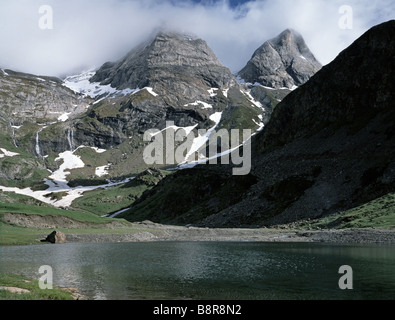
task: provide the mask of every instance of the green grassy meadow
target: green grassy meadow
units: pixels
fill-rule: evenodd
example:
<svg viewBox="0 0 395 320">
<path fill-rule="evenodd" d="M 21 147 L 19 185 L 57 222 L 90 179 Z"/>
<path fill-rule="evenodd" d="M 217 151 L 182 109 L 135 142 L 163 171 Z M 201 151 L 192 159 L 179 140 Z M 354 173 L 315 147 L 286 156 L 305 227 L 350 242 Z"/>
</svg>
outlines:
<svg viewBox="0 0 395 320">
<path fill-rule="evenodd" d="M 0 274 L 0 300 L 75 300 L 69 290 L 53 285 L 53 289 L 40 289 L 39 285 L 38 280 L 31 280 L 19 275 L 4 274 Z M 10 287 L 23 289 L 27 291 L 20 293 L 13 293 L 1 287 Z"/>
<path fill-rule="evenodd" d="M 322 218 L 316 220 L 312 220 L 306 223 L 299 225 L 302 229 L 307 227 L 315 229 L 319 228 L 322 229 L 345 229 L 366 228 L 395 229 L 395 193 L 389 193 L 389 194 L 352 209 Z"/>
</svg>

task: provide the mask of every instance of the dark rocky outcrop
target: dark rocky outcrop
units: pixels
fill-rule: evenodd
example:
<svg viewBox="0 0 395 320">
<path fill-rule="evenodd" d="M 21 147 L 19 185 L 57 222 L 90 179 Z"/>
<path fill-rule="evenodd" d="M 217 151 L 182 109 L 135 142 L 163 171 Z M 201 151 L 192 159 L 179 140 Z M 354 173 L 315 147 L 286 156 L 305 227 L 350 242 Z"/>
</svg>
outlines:
<svg viewBox="0 0 395 320">
<path fill-rule="evenodd" d="M 395 87 L 391 80 L 394 68 L 395 39 L 391 33 L 394 29 L 395 22 L 391 21 L 371 29 L 349 47 L 338 55 L 334 61 L 325 67 L 309 81 L 308 85 L 302 87 L 286 97 L 272 115 L 270 123 L 257 141 L 263 150 L 269 146 L 280 146 L 299 138 L 313 135 L 323 130 L 329 133 L 333 133 L 341 127 L 347 127 L 350 134 L 356 133 L 377 118 L 383 118 L 383 128 L 376 125 L 381 132 L 384 127 L 391 131 L 394 126 L 389 115 L 394 113 L 394 101 Z"/>
<path fill-rule="evenodd" d="M 315 73 L 321 69 L 321 65 L 316 59 L 307 46 L 302 36 L 296 31 L 291 29 L 287 29 L 278 36 L 264 43 L 261 47 L 256 50 L 251 59 L 243 69 L 239 72 L 239 76 L 247 82 L 254 83 L 258 82 L 263 85 L 275 88 L 279 88 L 283 87 L 290 88 L 301 85 L 308 81 Z"/>
<path fill-rule="evenodd" d="M 66 243 L 66 235 L 63 233 L 59 231 L 53 231 L 52 233 L 48 235 L 44 241 L 47 242 L 49 242 L 53 244 L 61 244 Z"/>
</svg>

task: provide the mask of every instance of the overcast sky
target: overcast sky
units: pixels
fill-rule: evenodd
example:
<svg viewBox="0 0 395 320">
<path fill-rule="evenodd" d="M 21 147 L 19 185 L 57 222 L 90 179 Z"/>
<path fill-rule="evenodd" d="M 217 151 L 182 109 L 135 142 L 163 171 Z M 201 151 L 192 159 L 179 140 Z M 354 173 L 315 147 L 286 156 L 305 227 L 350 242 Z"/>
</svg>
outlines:
<svg viewBox="0 0 395 320">
<path fill-rule="evenodd" d="M 395 0 L 258 0 L 254 1 L 232 0 L 227 1 L 201 0 L 178 1 L 142 0 L 0 0 L 0 67 L 36 74 L 62 76 L 78 73 L 82 70 L 101 66 L 104 62 L 117 60 L 151 34 L 155 28 L 162 26 L 193 34 L 206 40 L 222 62 L 234 72 L 239 71 L 246 63 L 257 48 L 267 40 L 274 37 L 287 28 L 292 28 L 301 33 L 317 59 L 323 64 L 329 63 L 343 50 L 372 26 L 395 18 Z M 339 27 L 339 21 L 346 21 L 338 10 L 344 5 L 348 5 L 352 10 L 352 30 Z M 48 11 L 40 13 L 39 8 L 44 5 L 49 5 L 53 12 L 53 28 L 42 30 L 42 23 L 48 26 L 49 21 L 43 18 Z"/>
</svg>

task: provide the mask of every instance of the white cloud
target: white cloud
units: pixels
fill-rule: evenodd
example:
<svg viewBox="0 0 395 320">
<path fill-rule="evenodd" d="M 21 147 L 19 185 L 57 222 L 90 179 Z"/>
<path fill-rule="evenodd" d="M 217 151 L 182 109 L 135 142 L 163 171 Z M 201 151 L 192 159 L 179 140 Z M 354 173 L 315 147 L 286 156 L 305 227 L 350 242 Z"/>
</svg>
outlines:
<svg viewBox="0 0 395 320">
<path fill-rule="evenodd" d="M 206 40 L 223 63 L 235 72 L 240 70 L 259 46 L 265 41 L 275 36 L 286 28 L 291 27 L 300 32 L 315 55 L 324 64 L 330 62 L 340 52 L 372 26 L 390 19 L 395 16 L 395 3 L 391 0 L 345 0 L 260 0 L 248 2 L 237 7 L 230 7 L 227 1 L 206 1 L 207 5 L 199 4 L 190 1 L 128 0 L 1 0 L 0 5 L 0 67 L 38 74 L 61 76 L 92 67 L 98 67 L 106 61 L 118 59 L 146 38 L 156 27 L 164 25 L 194 34 Z M 341 30 L 337 24 L 340 18 L 339 7 L 344 4 L 351 5 L 354 13 L 354 24 L 352 30 Z M 38 23 L 40 18 L 39 9 L 40 5 L 49 5 L 53 7 L 54 30 L 40 30 Z"/>
</svg>

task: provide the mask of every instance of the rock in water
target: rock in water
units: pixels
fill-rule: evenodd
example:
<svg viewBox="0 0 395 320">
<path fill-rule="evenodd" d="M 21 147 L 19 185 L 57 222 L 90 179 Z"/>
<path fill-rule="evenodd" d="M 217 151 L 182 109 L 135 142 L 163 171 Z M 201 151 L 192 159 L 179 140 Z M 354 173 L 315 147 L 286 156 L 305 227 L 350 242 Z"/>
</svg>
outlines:
<svg viewBox="0 0 395 320">
<path fill-rule="evenodd" d="M 61 244 L 66 242 L 66 238 L 65 234 L 59 231 L 53 231 L 51 234 L 46 237 L 45 241 L 55 244 Z"/>
<path fill-rule="evenodd" d="M 257 82 L 265 86 L 276 88 L 300 86 L 309 80 L 314 74 L 320 70 L 322 66 L 316 59 L 307 46 L 302 36 L 297 32 L 291 29 L 287 29 L 278 36 L 264 43 L 261 47 L 256 50 L 251 59 L 243 69 L 239 72 L 239 76 L 247 82 L 253 83 Z"/>
</svg>

